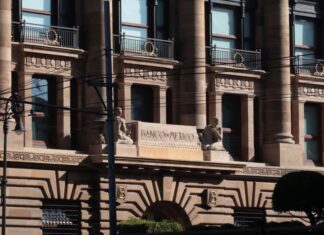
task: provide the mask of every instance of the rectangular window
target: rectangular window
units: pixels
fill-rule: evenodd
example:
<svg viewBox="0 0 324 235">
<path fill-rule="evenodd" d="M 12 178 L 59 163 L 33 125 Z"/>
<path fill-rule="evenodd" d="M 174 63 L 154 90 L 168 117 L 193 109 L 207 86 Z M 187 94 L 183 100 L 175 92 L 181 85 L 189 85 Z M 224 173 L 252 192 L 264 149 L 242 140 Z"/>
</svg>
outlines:
<svg viewBox="0 0 324 235">
<path fill-rule="evenodd" d="M 121 7 L 122 17 L 121 15 L 122 27 L 122 33 L 125 33 L 126 35 L 133 36 L 141 36 L 146 38 L 148 34 L 147 32 L 148 30 L 148 11 L 147 0 L 122 0 Z"/>
<path fill-rule="evenodd" d="M 27 23 L 33 24 L 37 24 L 49 26 L 51 25 L 52 4 L 52 0 L 36 0 L 38 1 L 32 0 L 22 0 L 22 19 Z"/>
<path fill-rule="evenodd" d="M 51 0 L 23 0 L 22 3 L 22 7 L 24 8 L 36 10 L 43 11 L 51 11 Z"/>
<path fill-rule="evenodd" d="M 33 13 L 23 12 L 22 16 L 22 20 L 29 24 L 36 24 L 42 26 L 50 26 L 51 22 L 51 16 L 49 15 L 37 14 Z"/>
<path fill-rule="evenodd" d="M 212 45 L 217 47 L 226 48 L 235 48 L 236 41 L 237 37 L 236 23 L 235 10 L 231 8 L 222 8 L 216 7 L 212 9 Z"/>
<path fill-rule="evenodd" d="M 257 226 L 261 226 L 266 223 L 266 214 L 264 209 L 258 208 L 235 208 L 233 218 L 234 216 L 234 225 L 237 227 L 246 227 Z"/>
<path fill-rule="evenodd" d="M 61 200 L 44 200 L 42 208 L 42 227 L 44 235 L 57 234 L 81 235 L 81 205 L 79 201 Z"/>
<path fill-rule="evenodd" d="M 169 3 L 165 0 L 159 0 L 157 1 L 156 12 L 156 28 L 157 32 L 156 33 L 156 37 L 159 39 L 168 39 L 167 28 L 167 19 L 168 19 L 167 15 L 168 9 L 167 10 L 168 4 Z"/>
<path fill-rule="evenodd" d="M 132 85 L 131 90 L 131 102 L 132 120 L 142 121 L 147 122 L 153 122 L 154 120 L 154 101 L 154 96 L 153 89 L 151 86 L 139 85 Z"/>
<path fill-rule="evenodd" d="M 222 116 L 223 124 L 222 122 L 223 128 L 223 143 L 225 148 L 231 155 L 235 160 L 239 160 L 241 156 L 241 127 L 241 97 L 238 95 L 224 94 L 222 97 Z"/>
<path fill-rule="evenodd" d="M 252 47 L 253 43 L 252 38 L 253 33 L 252 28 L 251 26 L 253 21 L 251 12 L 247 12 L 245 13 L 244 24 L 244 49 L 247 50 L 252 50 L 253 46 Z"/>
<path fill-rule="evenodd" d="M 321 118 L 320 105 L 310 103 L 306 103 L 305 106 L 304 110 L 305 130 L 305 156 L 306 160 L 311 160 L 315 162 L 318 162 L 321 158 Z"/>
<path fill-rule="evenodd" d="M 32 105 L 32 137 L 34 146 L 43 147 L 51 147 L 55 141 L 56 133 L 56 124 L 55 126 L 56 113 L 54 109 L 50 109 L 46 106 L 49 104 L 55 104 L 55 93 L 52 91 L 55 90 L 55 84 L 50 83 L 48 79 L 42 78 L 37 76 L 32 78 L 32 103 L 42 104 L 40 105 Z"/>
<path fill-rule="evenodd" d="M 295 55 L 298 56 L 303 56 L 303 57 L 312 59 L 315 58 L 316 43 L 315 30 L 315 22 L 310 19 L 306 19 L 300 18 L 296 20 L 295 25 Z"/>
</svg>

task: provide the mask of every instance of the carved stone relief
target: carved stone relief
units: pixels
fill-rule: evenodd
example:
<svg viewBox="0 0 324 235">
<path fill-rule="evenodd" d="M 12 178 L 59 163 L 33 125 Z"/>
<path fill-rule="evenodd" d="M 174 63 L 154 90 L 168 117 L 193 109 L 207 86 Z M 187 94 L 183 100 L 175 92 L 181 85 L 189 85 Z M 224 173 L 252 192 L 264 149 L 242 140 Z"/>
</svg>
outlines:
<svg viewBox="0 0 324 235">
<path fill-rule="evenodd" d="M 165 71 L 147 70 L 148 69 L 138 68 L 134 68 L 126 67 L 124 71 L 125 75 L 125 79 L 130 79 L 128 78 L 135 79 L 153 80 L 166 81 L 167 79 L 167 72 Z"/>
<path fill-rule="evenodd" d="M 28 67 L 44 67 L 48 68 L 65 69 L 71 69 L 71 60 L 67 60 L 59 59 L 56 58 L 44 57 L 34 55 L 32 56 L 26 56 L 25 59 L 25 65 Z"/>
<path fill-rule="evenodd" d="M 211 189 L 207 189 L 205 190 L 204 191 L 202 197 L 203 206 L 210 207 L 210 208 L 218 206 L 217 205 L 218 194 L 216 190 Z"/>
<path fill-rule="evenodd" d="M 87 156 L 82 156 L 74 154 L 68 155 L 50 154 L 40 153 L 20 152 L 7 152 L 7 157 L 9 161 L 17 161 L 28 162 L 47 163 L 70 164 L 77 165 L 83 161 L 86 157 Z M 3 159 L 3 153 L 1 153 L 0 158 L 1 159 Z"/>
<path fill-rule="evenodd" d="M 121 203 L 122 202 L 126 202 L 127 192 L 127 187 L 124 185 L 118 185 L 117 187 L 116 198 L 117 196 L 117 201 Z"/>
<path fill-rule="evenodd" d="M 254 81 L 250 80 L 246 80 L 234 78 L 227 78 L 223 77 L 221 78 L 217 77 L 216 80 L 215 87 L 216 89 L 221 88 L 229 89 L 234 90 L 253 91 L 255 87 Z"/>
</svg>

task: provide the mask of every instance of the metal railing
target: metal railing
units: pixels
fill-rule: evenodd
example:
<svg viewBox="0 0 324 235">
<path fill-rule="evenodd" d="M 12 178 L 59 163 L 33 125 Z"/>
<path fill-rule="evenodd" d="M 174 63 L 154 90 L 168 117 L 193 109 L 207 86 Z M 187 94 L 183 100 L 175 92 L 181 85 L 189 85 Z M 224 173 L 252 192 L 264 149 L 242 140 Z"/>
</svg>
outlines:
<svg viewBox="0 0 324 235">
<path fill-rule="evenodd" d="M 124 35 L 114 35 L 114 52 L 122 54 L 126 54 L 142 56 L 155 57 L 163 58 L 168 59 L 174 59 L 174 45 L 173 41 L 148 38 L 143 38 Z"/>
<path fill-rule="evenodd" d="M 316 59 L 303 56 L 296 56 L 295 59 L 294 64 L 295 62 L 295 73 L 301 75 L 306 75 L 313 76 L 324 77 L 324 60 Z"/>
<path fill-rule="evenodd" d="M 73 48 L 79 48 L 79 28 L 71 28 L 55 26 L 50 26 L 34 24 L 22 22 L 13 22 L 12 27 L 12 37 L 14 41 L 30 43 L 46 45 L 62 47 Z"/>
<path fill-rule="evenodd" d="M 224 66 L 226 67 L 241 68 L 252 70 L 260 70 L 261 68 L 261 51 L 251 51 L 235 49 L 227 48 L 221 48 L 214 46 L 212 47 L 207 47 L 207 52 L 211 53 L 206 55 L 211 61 L 212 66 L 213 65 Z"/>
</svg>

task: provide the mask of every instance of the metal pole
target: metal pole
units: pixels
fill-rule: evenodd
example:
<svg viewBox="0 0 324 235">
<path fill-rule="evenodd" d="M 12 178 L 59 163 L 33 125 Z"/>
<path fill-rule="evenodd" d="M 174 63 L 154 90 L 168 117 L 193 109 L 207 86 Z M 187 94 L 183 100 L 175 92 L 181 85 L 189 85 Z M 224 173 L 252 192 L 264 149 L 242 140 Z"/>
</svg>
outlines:
<svg viewBox="0 0 324 235">
<path fill-rule="evenodd" d="M 111 45 L 110 22 L 110 4 L 109 0 L 104 0 L 105 32 L 105 43 L 106 75 L 106 84 L 107 106 L 107 117 L 108 151 L 108 168 L 109 190 L 109 215 L 110 231 L 110 235 L 117 235 L 116 209 L 116 192 L 115 187 L 116 189 L 115 178 L 115 151 L 114 140 L 113 117 L 114 119 L 113 110 L 113 89 L 111 71 Z"/>
<path fill-rule="evenodd" d="M 2 200 L 2 235 L 5 235 L 6 233 L 6 198 L 7 178 L 7 144 L 8 124 L 8 105 L 10 101 L 11 100 L 7 100 L 5 108 L 4 120 L 3 127 L 4 138 L 3 157 L 3 174 L 1 182 L 2 186 L 2 192 L 1 196 Z"/>
</svg>

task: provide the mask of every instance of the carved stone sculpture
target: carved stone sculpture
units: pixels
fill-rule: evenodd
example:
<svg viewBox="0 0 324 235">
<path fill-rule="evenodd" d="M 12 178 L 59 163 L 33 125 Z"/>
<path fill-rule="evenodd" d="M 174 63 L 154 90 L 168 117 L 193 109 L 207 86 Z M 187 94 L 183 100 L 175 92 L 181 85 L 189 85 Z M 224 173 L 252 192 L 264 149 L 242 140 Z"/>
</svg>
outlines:
<svg viewBox="0 0 324 235">
<path fill-rule="evenodd" d="M 114 122 L 114 142 L 120 144 L 129 144 L 129 145 L 133 144 L 133 141 L 130 136 L 131 132 L 127 129 L 125 119 L 124 119 L 121 117 L 122 113 L 122 109 L 119 107 L 117 107 L 115 111 Z M 105 137 L 106 143 L 108 143 L 107 140 L 108 140 L 107 131 L 107 120 L 105 123 L 104 130 L 103 132 Z"/>
<path fill-rule="evenodd" d="M 202 149 L 205 150 L 220 150 L 224 151 L 223 142 L 222 144 L 223 135 L 223 131 L 221 126 L 220 126 L 218 118 L 214 118 L 211 124 L 205 127 L 205 128 L 201 136 Z"/>
</svg>

